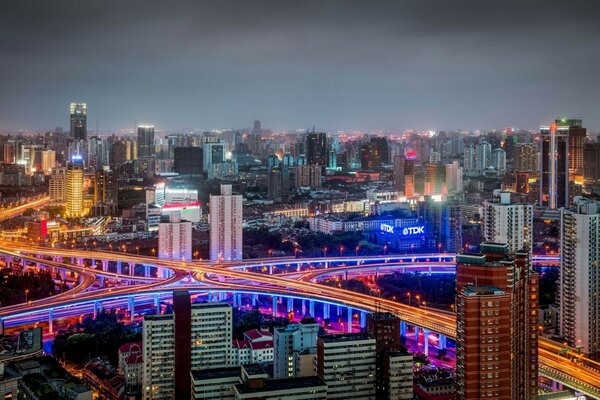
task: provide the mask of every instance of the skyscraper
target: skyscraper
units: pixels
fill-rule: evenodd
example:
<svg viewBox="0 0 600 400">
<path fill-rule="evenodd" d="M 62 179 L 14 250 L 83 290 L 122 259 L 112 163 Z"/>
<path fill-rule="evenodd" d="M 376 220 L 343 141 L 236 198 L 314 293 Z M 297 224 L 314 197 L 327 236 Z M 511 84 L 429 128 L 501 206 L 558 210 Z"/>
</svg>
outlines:
<svg viewBox="0 0 600 400">
<path fill-rule="evenodd" d="M 155 154 L 154 131 L 154 125 L 137 125 L 137 158 L 146 157 L 150 157 Z"/>
<path fill-rule="evenodd" d="M 322 170 L 320 166 L 316 165 L 301 165 L 296 167 L 295 176 L 295 184 L 296 188 L 305 187 L 317 188 L 321 186 Z"/>
<path fill-rule="evenodd" d="M 523 250 L 532 252 L 533 236 L 533 206 L 529 204 L 522 204 L 511 202 L 511 192 L 502 192 L 499 190 L 495 190 L 493 196 L 493 200 L 483 202 L 482 230 L 483 238 L 485 242 L 508 244 L 511 255 Z"/>
<path fill-rule="evenodd" d="M 457 369 L 457 398 L 462 400 L 483 398 L 501 400 L 516 400 L 533 399 L 537 397 L 538 359 L 537 355 L 538 297 L 538 274 L 531 270 L 531 257 L 529 252 L 519 252 L 511 257 L 508 244 L 482 243 L 480 254 L 461 254 L 457 256 L 457 345 L 456 349 Z"/>
<path fill-rule="evenodd" d="M 581 349 L 583 353 L 595 356 L 600 354 L 600 286 L 599 274 L 600 270 L 600 202 L 586 199 L 581 197 L 575 197 L 573 209 L 561 209 L 561 230 L 559 294 L 560 313 L 559 320 L 559 330 L 561 335 L 570 345 Z"/>
<path fill-rule="evenodd" d="M 600 143 L 586 143 L 584 146 L 584 180 L 586 185 L 592 185 L 600 183 Z"/>
<path fill-rule="evenodd" d="M 327 137 L 326 133 L 320 132 L 313 132 L 307 134 L 306 139 L 306 143 L 307 163 L 313 165 L 318 165 L 322 167 L 326 167 L 328 165 L 327 160 L 328 150 L 327 141 Z"/>
<path fill-rule="evenodd" d="M 66 215 L 70 218 L 81 218 L 84 214 L 84 208 L 83 204 L 84 196 L 84 175 L 83 160 L 81 156 L 74 156 L 69 164 L 66 174 L 66 200 Z"/>
<path fill-rule="evenodd" d="M 221 195 L 210 195 L 210 213 L 209 217 L 210 233 L 210 259 L 214 261 L 228 261 L 241 260 L 243 255 L 242 230 L 243 219 L 242 210 L 242 195 L 232 195 L 232 185 L 221 185 Z"/>
<path fill-rule="evenodd" d="M 95 173 L 94 190 L 94 203 L 111 203 L 116 205 L 118 201 L 118 181 L 115 172 L 106 167 Z"/>
<path fill-rule="evenodd" d="M 174 147 L 174 172 L 187 177 L 198 177 L 202 175 L 203 169 L 203 149 L 199 147 Z"/>
<path fill-rule="evenodd" d="M 78 140 L 87 140 L 87 107 L 86 103 L 79 103 L 71 102 L 70 105 L 70 135 L 73 139 Z"/>
<path fill-rule="evenodd" d="M 53 150 L 45 150 L 41 152 L 41 170 L 45 175 L 49 175 L 54 168 L 56 164 L 56 152 Z"/>
<path fill-rule="evenodd" d="M 66 202 L 67 171 L 67 168 L 64 167 L 60 167 L 55 169 L 51 173 L 49 183 L 49 195 L 51 203 L 55 205 L 62 204 Z"/>
<path fill-rule="evenodd" d="M 540 178 L 539 190 L 540 194 L 540 205 L 553 209 L 567 206 L 569 201 L 569 164 L 568 160 L 569 140 L 569 127 L 559 126 L 554 123 L 548 127 L 541 127 L 540 131 L 541 135 Z"/>
<path fill-rule="evenodd" d="M 533 172 L 537 171 L 537 161 L 538 155 L 536 145 L 532 143 L 519 143 L 521 144 L 516 144 L 514 149 L 513 170 L 517 172 Z"/>
<path fill-rule="evenodd" d="M 587 132 L 586 128 L 582 127 L 582 119 L 562 117 L 555 118 L 555 123 L 557 126 L 568 127 L 568 142 L 569 172 L 569 179 L 572 180 L 583 175 L 584 163 L 583 156 L 585 139 L 586 141 Z"/>
</svg>

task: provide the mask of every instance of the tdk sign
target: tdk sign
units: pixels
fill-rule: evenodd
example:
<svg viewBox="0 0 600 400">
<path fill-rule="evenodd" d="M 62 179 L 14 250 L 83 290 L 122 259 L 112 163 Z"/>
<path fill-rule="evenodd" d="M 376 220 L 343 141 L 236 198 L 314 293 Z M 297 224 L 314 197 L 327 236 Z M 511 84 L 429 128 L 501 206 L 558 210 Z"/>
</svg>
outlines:
<svg viewBox="0 0 600 400">
<path fill-rule="evenodd" d="M 420 234 L 424 234 L 424 226 L 417 226 L 415 227 L 406 227 L 401 230 L 401 234 L 404 236 L 415 235 Z M 393 226 L 388 224 L 381 224 L 380 226 L 380 230 L 387 233 L 393 234 L 395 230 Z"/>
<path fill-rule="evenodd" d="M 407 227 L 403 228 L 402 233 L 403 235 L 407 235 L 424 234 L 424 226 L 419 226 L 415 227 Z"/>
</svg>

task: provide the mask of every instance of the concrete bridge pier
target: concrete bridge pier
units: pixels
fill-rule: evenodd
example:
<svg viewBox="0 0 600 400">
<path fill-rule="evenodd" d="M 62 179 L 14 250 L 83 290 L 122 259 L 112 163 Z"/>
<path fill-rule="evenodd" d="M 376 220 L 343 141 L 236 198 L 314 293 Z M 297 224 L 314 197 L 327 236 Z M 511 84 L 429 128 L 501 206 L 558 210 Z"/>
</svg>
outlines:
<svg viewBox="0 0 600 400">
<path fill-rule="evenodd" d="M 347 331 L 348 333 L 352 333 L 352 324 L 353 318 L 352 309 L 353 308 L 349 307 L 347 309 Z"/>
<path fill-rule="evenodd" d="M 277 296 L 272 296 L 272 316 L 276 318 L 277 316 L 277 306 L 278 300 Z"/>
<path fill-rule="evenodd" d="M 134 321 L 135 313 L 135 298 L 132 296 L 131 295 L 128 299 L 128 308 L 130 315 L 130 321 L 132 322 Z"/>
</svg>

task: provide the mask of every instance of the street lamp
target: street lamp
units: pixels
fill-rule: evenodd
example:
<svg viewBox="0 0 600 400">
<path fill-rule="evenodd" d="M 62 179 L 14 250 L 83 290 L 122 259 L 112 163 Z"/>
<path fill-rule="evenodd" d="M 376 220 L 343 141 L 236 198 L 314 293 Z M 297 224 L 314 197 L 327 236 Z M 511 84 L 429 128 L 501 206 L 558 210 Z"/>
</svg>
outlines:
<svg viewBox="0 0 600 400">
<path fill-rule="evenodd" d="M 324 257 L 327 257 L 327 253 L 328 249 L 326 245 L 323 249 L 324 255 Z"/>
<path fill-rule="evenodd" d="M 357 245 L 355 248 L 355 254 L 357 258 L 358 254 L 358 253 L 360 249 L 361 248 Z"/>
<path fill-rule="evenodd" d="M 29 302 L 28 301 L 27 298 L 29 291 L 29 289 L 26 289 L 25 292 L 25 303 Z"/>
<path fill-rule="evenodd" d="M 344 247 L 342 244 L 339 248 L 340 253 L 340 257 L 344 256 L 343 255 Z"/>
<path fill-rule="evenodd" d="M 409 302 L 409 308 L 411 305 L 411 293 L 409 292 L 407 292 L 407 294 Z"/>
<path fill-rule="evenodd" d="M 383 250 L 384 248 L 384 255 L 386 255 L 387 247 L 388 249 L 387 245 L 384 245 Z"/>
</svg>

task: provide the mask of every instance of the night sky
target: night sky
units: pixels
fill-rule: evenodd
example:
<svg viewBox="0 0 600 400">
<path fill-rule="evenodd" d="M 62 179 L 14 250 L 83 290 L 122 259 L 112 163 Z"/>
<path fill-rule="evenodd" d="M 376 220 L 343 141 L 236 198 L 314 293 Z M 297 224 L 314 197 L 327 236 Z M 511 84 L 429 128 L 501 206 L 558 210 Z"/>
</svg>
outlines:
<svg viewBox="0 0 600 400">
<path fill-rule="evenodd" d="M 596 1 L 391 1 L 187 1 L 32 1 L 3 0 L 0 4 L 0 129 L 51 129 L 57 126 L 68 127 L 68 102 L 87 101 L 90 131 L 98 119 L 101 130 L 133 127 L 134 121 L 155 124 L 158 129 L 206 129 L 250 127 L 253 119 L 261 119 L 265 128 L 292 129 L 316 126 L 321 129 L 378 129 L 396 131 L 407 129 L 488 129 L 512 126 L 533 130 L 557 115 L 580 116 L 592 131 L 600 131 L 600 4 Z"/>
</svg>

